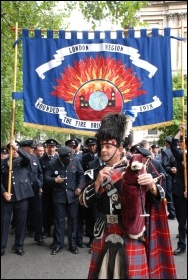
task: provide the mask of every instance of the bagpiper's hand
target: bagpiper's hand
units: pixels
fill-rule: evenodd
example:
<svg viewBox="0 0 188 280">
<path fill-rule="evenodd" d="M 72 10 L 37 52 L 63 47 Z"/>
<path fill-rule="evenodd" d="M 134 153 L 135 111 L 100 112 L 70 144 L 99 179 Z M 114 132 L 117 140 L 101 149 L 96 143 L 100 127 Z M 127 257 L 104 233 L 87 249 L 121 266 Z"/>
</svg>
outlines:
<svg viewBox="0 0 188 280">
<path fill-rule="evenodd" d="M 148 188 L 150 188 L 150 185 L 152 188 L 153 184 L 153 181 L 154 183 L 152 175 L 149 173 L 144 173 L 138 176 L 138 184 L 145 186 Z"/>
<path fill-rule="evenodd" d="M 145 173 L 138 176 L 138 184 L 139 184 L 146 187 L 154 196 L 157 196 L 158 193 L 156 185 L 155 186 L 154 180 L 151 174 L 149 173 Z"/>
<path fill-rule="evenodd" d="M 98 192 L 100 186 L 105 180 L 111 176 L 112 168 L 110 167 L 105 167 L 99 171 L 97 178 L 95 182 L 95 192 Z"/>
</svg>

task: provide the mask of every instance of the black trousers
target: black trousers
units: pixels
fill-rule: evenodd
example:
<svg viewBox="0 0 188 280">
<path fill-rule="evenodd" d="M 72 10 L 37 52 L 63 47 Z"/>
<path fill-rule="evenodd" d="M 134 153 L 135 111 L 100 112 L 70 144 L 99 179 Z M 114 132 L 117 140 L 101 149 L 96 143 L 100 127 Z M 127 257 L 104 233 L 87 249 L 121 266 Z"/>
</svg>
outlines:
<svg viewBox="0 0 188 280">
<path fill-rule="evenodd" d="M 176 216 L 178 222 L 178 226 L 179 238 L 177 245 L 178 248 L 186 249 L 186 242 L 187 236 L 186 236 L 187 218 L 187 199 L 184 197 L 179 197 L 175 195 L 173 195 L 174 204 L 175 208 Z"/>
<path fill-rule="evenodd" d="M 42 206 L 43 220 L 43 224 L 44 232 L 50 234 L 52 224 L 54 223 L 54 208 L 52 196 L 52 191 L 48 189 L 44 190 L 44 188 L 43 187 L 42 200 Z"/>
<path fill-rule="evenodd" d="M 14 211 L 15 231 L 15 238 L 14 245 L 16 249 L 23 249 L 25 236 L 25 230 L 27 218 L 28 204 L 28 199 L 24 199 L 19 201 L 13 202 L 1 201 L 1 252 L 4 252 L 6 248 L 8 240 L 9 231 L 9 227 L 11 222 L 11 217 Z"/>
<path fill-rule="evenodd" d="M 176 216 L 175 212 L 175 208 L 172 196 L 171 185 L 172 187 L 172 178 L 169 174 L 167 177 L 166 175 L 166 190 L 165 195 L 167 202 L 167 209 L 170 215 L 175 216 Z"/>
<path fill-rule="evenodd" d="M 29 202 L 28 209 L 28 214 L 27 223 L 29 227 L 30 230 L 35 232 L 35 237 L 38 238 L 42 238 L 43 234 L 43 219 L 42 204 L 42 200 L 41 195 L 37 194 L 34 196 L 29 198 L 28 201 Z"/>
<path fill-rule="evenodd" d="M 54 237 L 54 243 L 59 246 L 62 247 L 64 246 L 65 230 L 65 218 L 67 213 L 68 234 L 68 238 L 69 248 L 75 247 L 76 245 L 77 222 L 78 214 L 78 201 L 69 204 L 68 202 L 64 203 L 60 203 L 54 202 L 55 218 Z"/>
</svg>

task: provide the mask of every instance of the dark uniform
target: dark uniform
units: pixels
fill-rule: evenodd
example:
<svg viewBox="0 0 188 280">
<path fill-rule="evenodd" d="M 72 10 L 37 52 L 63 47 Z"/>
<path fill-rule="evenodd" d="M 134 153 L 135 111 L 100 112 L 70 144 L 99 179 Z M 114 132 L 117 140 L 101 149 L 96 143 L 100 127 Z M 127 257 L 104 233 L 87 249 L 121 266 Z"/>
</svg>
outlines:
<svg viewBox="0 0 188 280">
<path fill-rule="evenodd" d="M 171 143 L 171 149 L 174 156 L 177 162 L 177 172 L 174 178 L 174 180 L 172 184 L 172 193 L 175 209 L 176 216 L 178 223 L 179 241 L 178 239 L 177 246 L 178 247 L 174 252 L 174 254 L 177 255 L 185 251 L 186 249 L 186 234 L 187 214 L 187 198 L 184 197 L 185 186 L 184 185 L 184 176 L 183 155 L 183 151 L 178 149 L 177 145 L 178 139 L 173 139 Z"/>
<path fill-rule="evenodd" d="M 161 183 L 161 187 L 162 185 L 164 191 L 166 191 L 166 180 L 167 174 L 160 161 L 156 159 L 152 159 L 152 157 L 148 164 L 147 171 L 147 172 L 151 174 L 153 178 L 155 178 L 159 176 L 160 174 L 164 174 L 164 176 L 160 178 Z M 132 146 L 130 150 L 132 154 L 137 152 L 140 153 L 140 147 L 142 150 L 142 146 L 141 148 L 140 144 L 135 144 L 137 145 Z M 151 155 L 151 153 L 148 153 L 148 155 Z"/>
<path fill-rule="evenodd" d="M 88 152 L 88 153 L 83 156 L 82 159 L 84 171 L 85 171 L 89 169 L 89 162 L 90 162 L 94 160 L 98 157 L 97 154 L 92 154 Z"/>
<path fill-rule="evenodd" d="M 53 201 L 55 213 L 54 242 L 54 247 L 52 253 L 54 255 L 60 251 L 64 247 L 65 225 L 65 217 L 67 212 L 68 224 L 68 236 L 69 250 L 73 253 L 78 253 L 76 246 L 77 215 L 78 211 L 78 205 L 79 201 L 77 195 L 75 195 L 75 191 L 77 188 L 82 189 L 84 185 L 85 180 L 84 173 L 83 169 L 78 158 L 71 156 L 72 149 L 68 147 L 60 147 L 58 151 L 60 158 L 54 160 L 50 162 L 48 168 L 45 173 L 44 182 L 47 187 L 51 188 L 53 197 Z M 60 174 L 64 179 L 61 183 L 56 183 L 56 179 Z M 63 163 L 62 158 L 67 161 Z"/>
<path fill-rule="evenodd" d="M 34 196 L 34 194 L 28 175 L 28 167 L 30 163 L 30 158 L 28 154 L 24 151 L 22 149 L 18 148 L 19 157 L 14 158 L 12 162 L 12 167 L 11 190 L 12 196 L 10 201 L 5 200 L 2 194 L 7 191 L 8 186 L 9 170 L 9 158 L 2 160 L 1 167 L 1 255 L 5 254 L 5 250 L 7 245 L 9 230 L 9 226 L 11 221 L 11 217 L 14 209 L 15 219 L 15 240 L 14 242 L 15 252 L 20 255 L 23 255 L 24 253 L 23 249 L 25 236 L 25 228 L 27 219 L 28 203 L 28 198 Z"/>
<path fill-rule="evenodd" d="M 41 246 L 45 245 L 44 241 L 43 240 L 43 228 L 42 209 L 42 205 L 40 189 L 42 188 L 43 184 L 43 174 L 39 159 L 35 154 L 32 154 L 28 153 L 30 157 L 30 165 L 28 169 L 29 171 L 29 176 L 32 186 L 35 195 L 32 197 L 28 199 L 29 204 L 28 209 L 28 214 L 27 227 L 29 230 L 34 232 L 34 241 L 36 241 L 39 246 Z M 27 147 L 33 148 L 33 140 L 25 140 L 20 143 L 22 148 Z"/>
<path fill-rule="evenodd" d="M 93 203 L 91 207 L 85 209 L 89 210 L 90 208 L 90 211 L 86 211 L 87 215 L 86 216 L 87 223 L 85 224 L 87 225 L 86 229 L 86 233 L 89 238 L 89 240 L 88 247 L 92 247 L 92 243 L 94 238 L 94 227 L 95 223 L 99 217 L 99 211 L 98 211 L 96 203 Z M 105 164 L 99 159 L 101 158 L 97 157 L 95 159 L 89 162 L 88 170 L 92 169 L 97 170 L 95 169 L 99 168 Z M 91 252 L 90 250 L 89 252 Z"/>
<path fill-rule="evenodd" d="M 90 138 L 88 138 L 85 142 L 85 144 L 88 148 L 88 153 L 87 153 L 83 156 L 82 160 L 84 171 L 88 170 L 89 168 L 89 162 L 93 161 L 96 157 L 98 157 L 96 150 L 96 149 L 95 147 L 95 152 L 91 151 L 93 152 L 91 153 L 90 145 L 93 145 L 91 146 L 95 145 L 95 146 L 97 145 L 97 141 L 96 138 L 92 137 Z"/>
<path fill-rule="evenodd" d="M 31 224 L 30 223 L 31 229 L 35 230 L 34 231 L 34 239 L 37 243 L 37 244 L 41 246 L 44 245 L 43 236 L 43 225 L 42 204 L 42 200 L 40 190 L 42 188 L 43 184 L 43 174 L 41 166 L 39 160 L 37 156 L 33 154 L 30 155 L 31 159 L 31 170 L 32 185 L 35 195 L 34 197 L 29 198 L 29 211 L 31 215 L 31 216 L 28 215 L 29 220 Z"/>
<path fill-rule="evenodd" d="M 171 168 L 177 166 L 176 161 L 172 153 L 170 146 L 169 147 L 165 147 L 162 151 L 162 165 L 165 170 L 167 174 L 166 179 L 166 189 L 165 196 L 167 200 L 167 209 L 169 213 L 168 218 L 170 219 L 174 219 L 176 218 L 175 211 L 174 203 L 173 201 L 171 187 L 172 189 L 173 176 L 174 176 L 171 172 Z M 168 136 L 166 138 L 166 142 L 170 144 L 172 140 L 172 137 Z"/>
<path fill-rule="evenodd" d="M 85 244 L 83 242 L 83 234 L 84 228 L 83 230 L 84 222 L 84 211 L 83 207 L 81 207 L 78 203 L 78 207 L 77 224 L 76 242 L 77 247 L 84 248 L 85 246 Z M 70 139 L 65 142 L 65 146 L 70 147 L 72 150 L 72 156 L 78 158 L 80 161 L 81 165 L 83 165 L 83 160 L 82 162 L 83 156 L 83 155 L 81 151 L 76 152 L 78 146 L 81 142 L 81 139 L 77 138 L 73 138 L 75 139 Z"/>
<path fill-rule="evenodd" d="M 50 236 L 51 228 L 51 227 L 54 222 L 54 211 L 52 199 L 52 188 L 48 186 L 44 185 L 46 184 L 44 182 L 42 189 L 43 190 L 42 197 L 42 205 L 43 217 L 43 221 L 44 235 L 46 236 Z M 39 159 L 41 166 L 43 174 L 43 176 L 44 176 L 47 169 L 50 161 L 59 157 L 56 153 L 55 152 L 53 156 L 49 156 L 48 154 L 45 154 L 40 158 Z M 52 145 L 56 146 L 58 143 L 56 140 L 52 139 L 48 139 L 45 143 L 48 145 Z"/>
<path fill-rule="evenodd" d="M 163 188 L 165 192 L 166 188 L 166 182 L 167 174 L 163 167 L 162 166 L 159 160 L 153 159 L 152 158 L 148 165 L 148 169 L 147 172 L 151 174 L 153 177 L 154 178 L 158 177 L 160 173 L 161 174 L 164 174 L 164 177 L 161 178 L 161 185 Z"/>
<path fill-rule="evenodd" d="M 1 159 L 4 159 L 8 157 L 9 153 L 8 154 L 8 149 L 5 147 L 1 147 Z"/>
<path fill-rule="evenodd" d="M 154 157 L 155 160 L 157 160 L 161 161 L 161 154 L 157 153 L 153 153 Z M 152 153 L 153 151 L 153 149 L 159 148 L 159 146 L 155 144 L 151 145 Z"/>
<path fill-rule="evenodd" d="M 82 228 L 85 221 L 86 228 L 85 230 L 86 232 L 86 237 L 89 237 L 89 241 L 87 245 L 87 247 L 91 247 L 93 238 L 93 227 L 95 219 L 95 212 L 96 208 L 95 205 L 89 208 L 81 207 L 83 206 L 79 205 L 79 209 L 80 213 L 82 210 L 82 225 L 79 227 Z M 85 144 L 88 148 L 88 153 L 84 154 L 82 158 L 82 165 L 85 173 L 89 168 L 90 170 L 89 164 L 97 158 L 98 158 L 98 156 L 96 150 L 97 141 L 96 138 L 92 137 L 86 139 Z M 81 236 L 80 239 L 81 241 L 82 236 L 80 235 Z M 94 147 L 92 149 L 92 146 L 96 146 Z"/>
<path fill-rule="evenodd" d="M 79 145 L 79 150 L 74 153 L 74 156 L 81 158 L 79 159 L 82 160 L 83 152 L 82 154 L 81 147 L 81 139 L 76 137 L 75 139 L 78 144 L 77 148 Z"/>
<path fill-rule="evenodd" d="M 82 152 L 80 151 L 76 151 L 76 149 L 80 143 L 80 139 L 78 138 L 73 138 L 75 139 L 70 139 L 65 142 L 65 146 L 67 146 L 71 148 L 73 152 L 73 156 L 76 157 L 78 157 L 82 162 Z"/>
</svg>

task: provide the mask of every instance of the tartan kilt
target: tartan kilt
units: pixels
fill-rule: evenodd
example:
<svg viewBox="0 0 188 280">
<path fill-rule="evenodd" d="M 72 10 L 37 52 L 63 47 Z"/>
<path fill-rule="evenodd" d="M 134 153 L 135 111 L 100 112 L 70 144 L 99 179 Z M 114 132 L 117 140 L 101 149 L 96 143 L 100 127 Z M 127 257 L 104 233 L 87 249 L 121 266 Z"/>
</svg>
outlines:
<svg viewBox="0 0 188 280">
<path fill-rule="evenodd" d="M 130 279 L 177 279 L 176 270 L 173 253 L 168 222 L 164 200 L 160 203 L 154 204 L 146 200 L 146 209 L 147 213 L 150 213 L 150 217 L 146 217 L 146 242 L 142 242 L 125 236 L 125 232 L 120 224 L 106 224 L 104 233 L 101 239 L 94 239 L 92 247 L 92 253 L 88 276 L 88 279 L 97 279 L 95 271 L 95 266 L 104 246 L 105 241 L 106 237 L 110 234 L 117 234 L 123 237 L 124 241 L 125 255 L 127 255 L 128 261 L 128 270 Z"/>
<path fill-rule="evenodd" d="M 146 252 L 144 243 L 140 241 L 131 239 L 127 236 L 124 237 L 124 242 L 125 254 L 127 254 L 128 258 L 128 270 L 130 279 L 149 279 L 148 266 Z M 93 274 L 95 274 L 95 270 L 97 259 L 101 253 L 103 247 L 105 242 L 105 238 L 110 234 L 114 234 L 115 233 L 121 236 L 124 236 L 124 232 L 119 224 L 106 224 L 106 227 L 103 235 L 101 239 L 94 239 L 92 246 L 92 253 L 89 271 L 88 275 L 88 279 L 97 279 L 96 275 Z"/>
</svg>

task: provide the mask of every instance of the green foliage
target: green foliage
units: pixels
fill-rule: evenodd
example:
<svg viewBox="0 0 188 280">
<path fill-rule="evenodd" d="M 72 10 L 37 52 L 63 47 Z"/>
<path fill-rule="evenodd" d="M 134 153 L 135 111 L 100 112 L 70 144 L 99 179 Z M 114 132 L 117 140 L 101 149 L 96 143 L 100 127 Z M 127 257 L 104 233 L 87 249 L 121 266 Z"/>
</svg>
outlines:
<svg viewBox="0 0 188 280">
<path fill-rule="evenodd" d="M 110 21 L 116 24 L 120 24 L 122 28 L 134 27 L 139 25 L 143 25 L 135 16 L 136 12 L 140 10 L 143 7 L 148 5 L 148 1 L 78 1 L 80 10 L 84 17 L 88 22 L 92 24 L 92 27 L 94 30 L 101 20 L 107 19 L 112 20 Z"/>
<path fill-rule="evenodd" d="M 51 29 L 55 30 L 63 29 L 67 29 L 69 17 L 72 10 L 76 9 L 78 3 L 80 10 L 88 22 L 92 22 L 94 27 L 99 20 L 110 18 L 113 22 L 120 23 L 123 28 L 126 26 L 134 26 L 138 23 L 135 14 L 143 5 L 147 5 L 148 1 L 63 1 L 1 1 L 1 69 L 1 144 L 6 144 L 10 139 L 12 126 L 14 129 L 15 138 L 18 134 L 21 134 L 23 138 L 30 138 L 37 139 L 40 133 L 45 133 L 47 138 L 51 138 L 52 132 L 23 127 L 23 101 L 16 101 L 15 110 L 12 110 L 12 93 L 16 87 L 16 92 L 21 92 L 23 84 L 22 77 L 22 41 L 19 42 L 17 56 L 15 62 L 15 50 L 13 47 L 15 40 L 15 33 L 14 31 L 17 22 L 18 24 L 18 28 L 39 29 Z M 12 121 L 12 111 L 15 118 L 14 124 Z M 18 38 L 21 38 L 21 32 L 18 33 Z M 32 36 L 32 31 L 30 31 L 30 36 Z M 57 134 L 57 139 L 61 140 Z"/>
<path fill-rule="evenodd" d="M 37 29 L 51 29 L 55 30 L 63 29 L 67 29 L 69 17 L 72 10 L 76 9 L 77 5 L 86 20 L 93 24 L 93 30 L 102 19 L 107 19 L 116 24 L 121 24 L 122 29 L 141 25 L 135 15 L 141 8 L 148 5 L 149 1 L 63 1 L 1 1 L 1 144 L 5 144 L 10 140 L 10 136 L 12 121 L 12 94 L 15 84 L 15 74 L 14 70 L 15 60 L 15 50 L 13 47 L 15 40 L 15 34 L 14 29 L 17 21 L 19 28 Z M 46 138 L 54 138 L 61 143 L 64 143 L 69 136 L 68 134 L 57 133 L 29 128 L 23 127 L 23 101 L 16 101 L 15 114 L 14 131 L 16 136 L 20 133 L 25 138 L 29 138 L 38 139 L 41 133 L 45 133 Z M 178 126 L 182 119 L 182 107 L 184 108 L 184 115 L 187 120 L 187 80 L 185 77 L 184 84 L 184 107 L 182 104 L 182 98 L 174 98 L 174 125 L 158 129 L 162 132 L 159 142 L 167 135 L 174 135 Z M 16 91 L 21 93 L 23 84 L 22 77 L 22 40 L 18 45 L 16 81 Z M 181 89 L 181 74 L 173 75 L 173 85 L 174 89 Z M 20 31 L 17 37 L 21 37 Z M 61 6 L 56 6 L 61 2 Z"/>
<path fill-rule="evenodd" d="M 184 98 L 174 98 L 173 103 L 173 123 L 172 125 L 160 128 L 157 129 L 162 132 L 159 138 L 158 144 L 162 146 L 164 145 L 164 140 L 167 135 L 169 135 L 173 136 L 177 133 L 179 125 L 182 121 L 183 119 L 186 120 L 187 120 L 187 77 L 184 77 L 184 80 L 182 81 L 182 76 L 180 70 L 177 74 L 173 75 L 173 90 L 183 89 L 182 88 L 182 83 L 184 84 Z"/>
<path fill-rule="evenodd" d="M 22 80 L 22 41 L 18 46 L 18 52 L 16 62 L 18 67 L 15 67 L 15 50 L 13 47 L 15 40 L 15 33 L 13 29 L 16 27 L 16 21 L 18 24 L 18 28 L 39 29 L 67 29 L 67 19 L 70 15 L 63 10 L 54 9 L 59 1 L 1 1 L 1 145 L 6 143 L 10 140 L 12 121 L 12 93 L 15 88 L 15 79 L 16 81 L 16 92 L 21 92 L 23 83 Z M 37 134 L 38 130 L 23 128 L 23 101 L 16 101 L 14 129 L 15 137 L 20 131 L 21 135 L 34 138 Z M 21 32 L 19 32 L 18 37 L 21 38 Z M 14 73 L 14 66 L 16 69 L 16 73 Z M 61 27 L 63 23 L 64 28 Z"/>
</svg>

